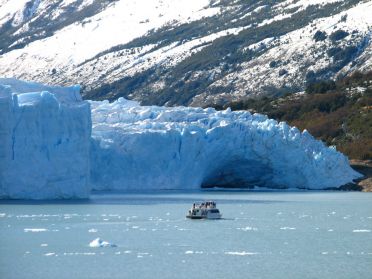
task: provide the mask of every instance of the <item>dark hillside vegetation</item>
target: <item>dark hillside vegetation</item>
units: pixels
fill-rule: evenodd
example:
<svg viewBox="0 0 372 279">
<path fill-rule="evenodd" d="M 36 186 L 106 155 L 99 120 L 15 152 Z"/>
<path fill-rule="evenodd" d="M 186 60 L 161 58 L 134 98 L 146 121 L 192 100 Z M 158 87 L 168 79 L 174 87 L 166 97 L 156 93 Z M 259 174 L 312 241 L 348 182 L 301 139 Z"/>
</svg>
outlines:
<svg viewBox="0 0 372 279">
<path fill-rule="evenodd" d="M 265 97 L 257 99 L 249 99 L 242 101 L 230 103 L 223 106 L 214 106 L 218 109 L 224 109 L 230 106 L 232 110 L 249 110 L 255 112 L 266 114 L 271 118 L 281 121 L 285 121 L 291 125 L 298 127 L 301 130 L 306 129 L 315 137 L 323 141 L 328 145 L 335 145 L 337 149 L 345 154 L 351 159 L 372 160 L 372 71 L 365 73 L 357 72 L 350 76 L 337 81 L 327 80 L 318 81 L 307 85 L 305 94 L 289 95 L 289 94 L 280 98 L 274 97 Z"/>
</svg>

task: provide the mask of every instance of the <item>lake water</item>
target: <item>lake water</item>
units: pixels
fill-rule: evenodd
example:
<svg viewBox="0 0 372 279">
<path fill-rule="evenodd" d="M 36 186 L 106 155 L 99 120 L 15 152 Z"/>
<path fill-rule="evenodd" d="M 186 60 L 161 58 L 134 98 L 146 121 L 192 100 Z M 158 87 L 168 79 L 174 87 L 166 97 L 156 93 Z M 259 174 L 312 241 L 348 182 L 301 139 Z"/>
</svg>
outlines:
<svg viewBox="0 0 372 279">
<path fill-rule="evenodd" d="M 199 192 L 164 192 L 141 194 L 96 194 L 90 201 L 78 202 L 47 202 L 43 203 L 0 201 L 0 278 L 36 278 L 132 278 L 136 279 L 149 278 L 297 278 L 372 278 L 372 195 L 368 193 L 318 192 L 281 192 L 203 191 Z M 219 220 L 190 220 L 185 218 L 185 214 L 194 201 L 201 201 L 208 199 L 215 200 L 225 219 Z M 89 247 L 89 242 L 99 237 L 118 246 L 95 248 Z"/>
</svg>

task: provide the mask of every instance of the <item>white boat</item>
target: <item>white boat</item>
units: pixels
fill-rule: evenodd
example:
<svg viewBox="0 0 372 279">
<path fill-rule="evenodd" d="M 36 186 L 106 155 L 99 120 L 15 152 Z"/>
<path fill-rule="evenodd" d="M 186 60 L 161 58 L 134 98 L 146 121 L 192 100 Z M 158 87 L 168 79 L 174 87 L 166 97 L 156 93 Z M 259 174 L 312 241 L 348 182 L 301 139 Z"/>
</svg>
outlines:
<svg viewBox="0 0 372 279">
<path fill-rule="evenodd" d="M 188 212 L 189 213 L 185 216 L 188 218 L 193 219 L 219 219 L 223 216 L 222 215 L 219 210 L 218 208 L 217 210 L 216 203 L 213 201 L 207 201 L 199 204 L 195 203 L 194 203 L 192 207 Z"/>
</svg>

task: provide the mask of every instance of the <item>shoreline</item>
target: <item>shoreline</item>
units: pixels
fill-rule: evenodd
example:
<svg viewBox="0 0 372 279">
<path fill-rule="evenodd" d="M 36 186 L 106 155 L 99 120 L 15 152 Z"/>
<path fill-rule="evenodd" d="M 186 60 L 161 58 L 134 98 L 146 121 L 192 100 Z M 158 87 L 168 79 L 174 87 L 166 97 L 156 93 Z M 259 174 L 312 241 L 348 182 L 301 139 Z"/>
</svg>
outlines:
<svg viewBox="0 0 372 279">
<path fill-rule="evenodd" d="M 94 196 L 105 195 L 116 195 L 125 194 L 129 195 L 134 194 L 157 194 L 185 192 L 195 193 L 216 192 L 214 193 L 223 192 L 240 192 L 263 193 L 271 193 L 275 192 L 284 193 L 293 193 L 316 192 L 337 192 L 341 191 L 360 192 L 372 192 L 372 160 L 358 160 L 352 159 L 348 161 L 352 168 L 364 176 L 353 183 L 349 183 L 337 188 L 331 188 L 320 190 L 316 190 L 295 188 L 285 189 L 263 188 L 205 188 L 188 190 L 172 189 L 147 190 L 142 189 L 141 191 L 131 190 L 115 191 L 96 191 L 94 190 L 90 193 Z M 0 204 L 17 203 L 30 202 L 35 204 L 56 203 L 82 203 L 91 204 L 92 202 L 91 198 L 81 199 L 77 199 L 37 200 L 39 199 L 34 200 L 16 199 L 0 198 Z"/>
<path fill-rule="evenodd" d="M 360 179 L 356 180 L 356 182 L 352 184 L 354 189 L 350 188 L 351 189 L 344 189 L 347 190 L 358 190 L 364 192 L 372 192 L 372 161 L 370 160 L 350 160 L 349 162 L 351 167 L 356 171 L 364 175 L 364 177 Z"/>
</svg>

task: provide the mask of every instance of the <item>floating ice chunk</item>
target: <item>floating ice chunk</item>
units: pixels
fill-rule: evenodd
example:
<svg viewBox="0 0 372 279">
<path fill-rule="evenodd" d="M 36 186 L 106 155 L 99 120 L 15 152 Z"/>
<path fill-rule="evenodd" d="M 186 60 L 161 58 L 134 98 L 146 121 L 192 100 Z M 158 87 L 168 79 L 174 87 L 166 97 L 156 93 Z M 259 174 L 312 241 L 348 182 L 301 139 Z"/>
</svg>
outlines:
<svg viewBox="0 0 372 279">
<path fill-rule="evenodd" d="M 281 227 L 280 230 L 296 230 L 296 228 L 294 227 Z"/>
<path fill-rule="evenodd" d="M 110 243 L 106 241 L 101 240 L 100 238 L 97 238 L 95 239 L 91 242 L 90 242 L 89 246 L 93 248 L 104 247 L 117 247 L 117 245 Z"/>
<path fill-rule="evenodd" d="M 256 252 L 248 252 L 244 251 L 240 252 L 236 251 L 231 251 L 233 252 L 225 252 L 226 255 L 230 255 L 243 256 L 252 255 L 256 255 L 260 253 Z"/>
<path fill-rule="evenodd" d="M 87 256 L 93 256 L 97 254 L 93 252 L 65 252 L 64 251 L 63 256 L 76 256 L 80 255 Z"/>
<path fill-rule="evenodd" d="M 91 229 L 89 229 L 88 232 L 91 233 L 95 233 L 99 230 L 93 228 Z"/>
<path fill-rule="evenodd" d="M 53 252 L 49 253 L 45 253 L 44 256 L 52 256 L 56 254 Z"/>
<path fill-rule="evenodd" d="M 238 230 L 247 231 L 256 231 L 259 229 L 255 227 L 251 227 L 247 226 L 248 227 L 238 228 L 237 227 Z"/>
<path fill-rule="evenodd" d="M 34 233 L 39 232 L 44 232 L 48 231 L 48 229 L 42 228 L 26 228 L 25 227 L 24 232 L 36 232 Z"/>
<path fill-rule="evenodd" d="M 371 232 L 371 230 L 367 229 L 356 229 L 352 231 L 355 233 L 362 233 Z"/>
</svg>

